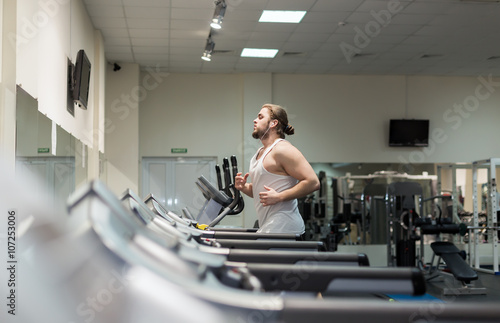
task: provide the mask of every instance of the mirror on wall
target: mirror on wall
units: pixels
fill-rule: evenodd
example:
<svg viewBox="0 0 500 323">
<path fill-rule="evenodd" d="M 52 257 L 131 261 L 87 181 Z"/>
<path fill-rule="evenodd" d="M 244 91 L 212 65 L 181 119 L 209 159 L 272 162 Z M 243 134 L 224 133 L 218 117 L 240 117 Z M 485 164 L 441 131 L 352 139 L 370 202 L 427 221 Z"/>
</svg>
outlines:
<svg viewBox="0 0 500 323">
<path fill-rule="evenodd" d="M 18 85 L 16 97 L 16 175 L 35 177 L 41 185 L 40 194 L 50 200 L 47 204 L 52 206 L 55 212 L 62 214 L 66 212 L 66 201 L 70 193 L 81 184 L 87 182 L 87 147 L 58 125 L 54 124 L 50 119 L 38 110 L 38 101 Z"/>
<path fill-rule="evenodd" d="M 324 202 L 326 207 L 325 215 L 335 216 L 342 209 L 343 199 L 347 199 L 350 197 L 359 198 L 366 186 L 373 183 L 388 184 L 395 181 L 418 181 L 425 187 L 424 192 L 427 196 L 435 195 L 437 175 L 436 177 L 436 166 L 434 163 L 412 164 L 413 165 L 394 163 L 312 163 L 311 165 L 322 181 L 321 190 L 317 192 L 314 198 Z M 334 194 L 337 200 L 333 202 Z"/>
<path fill-rule="evenodd" d="M 387 212 L 384 197 L 388 185 L 394 182 L 416 182 L 422 186 L 422 198 L 427 200 L 422 203 L 424 215 L 434 217 L 441 215 L 452 218 L 452 179 L 448 173 L 438 173 L 438 164 L 431 163 L 413 164 L 385 163 L 311 163 L 313 168 L 321 181 L 321 189 L 310 196 L 300 201 L 301 209 L 311 239 L 325 238 L 332 232 L 332 228 L 343 230 L 347 228 L 342 223 L 350 223 L 350 226 L 336 243 L 345 244 L 383 244 L 387 241 L 386 232 L 386 226 Z M 472 199 L 472 195 L 465 189 L 469 182 L 464 174 L 458 172 L 455 181 L 457 196 L 455 200 L 459 203 L 459 212 L 473 212 L 463 207 L 470 205 L 466 201 Z M 437 195 L 450 195 L 439 199 L 428 199 Z M 460 217 L 455 216 L 456 222 L 460 223 Z"/>
</svg>

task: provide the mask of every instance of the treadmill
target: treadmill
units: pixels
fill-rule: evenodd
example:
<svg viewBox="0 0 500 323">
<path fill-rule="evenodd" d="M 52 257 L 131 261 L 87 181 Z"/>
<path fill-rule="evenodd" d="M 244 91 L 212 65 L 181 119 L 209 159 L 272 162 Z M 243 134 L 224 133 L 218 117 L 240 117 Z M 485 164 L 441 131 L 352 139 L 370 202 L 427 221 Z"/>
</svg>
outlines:
<svg viewBox="0 0 500 323">
<path fill-rule="evenodd" d="M 332 318 L 339 321 L 365 322 L 368 316 L 371 322 L 404 322 L 430 319 L 434 322 L 496 322 L 500 316 L 500 308 L 486 304 L 464 304 L 394 303 L 378 299 L 344 298 L 328 298 L 318 299 L 315 294 L 298 290 L 289 294 L 277 290 L 263 291 L 268 283 L 263 282 L 244 268 L 238 269 L 224 266 L 224 257 L 214 255 L 200 258 L 196 249 L 186 248 L 176 239 L 157 239 L 132 216 L 127 215 L 128 210 L 100 182 L 93 182 L 72 196 L 69 201 L 70 218 L 79 219 L 83 223 L 68 242 L 68 248 L 76 244 L 89 248 L 88 252 L 76 255 L 81 265 L 69 273 L 65 272 L 67 265 L 61 258 L 58 263 L 48 258 L 50 265 L 59 266 L 58 273 L 67 273 L 59 277 L 60 281 L 69 282 L 80 276 L 82 289 L 76 299 L 82 300 L 89 295 L 87 282 L 93 282 L 103 289 L 106 285 L 105 273 L 132 273 L 133 275 L 121 293 L 117 293 L 113 302 L 115 309 L 96 313 L 100 322 L 118 321 L 128 323 L 147 320 L 151 322 L 168 320 L 190 322 L 200 318 L 198 313 L 203 313 L 203 320 L 210 322 L 252 321 L 257 319 L 261 322 L 302 322 L 306 320 L 317 322 L 331 322 Z M 356 280 L 360 279 L 358 286 L 364 285 L 367 290 L 379 288 L 394 289 L 396 284 L 373 284 L 375 276 L 363 276 L 360 271 L 351 276 L 341 275 L 331 287 L 342 293 L 350 293 L 356 285 Z M 403 268 L 393 268 L 386 271 L 378 271 L 379 279 L 387 283 L 391 277 L 402 283 L 397 289 L 405 289 L 419 280 L 398 277 L 395 273 L 414 272 Z M 68 237 L 68 231 L 58 233 L 52 230 L 52 234 Z M 353 267 L 346 267 L 345 271 L 352 271 Z M 82 273 L 93 273 L 90 277 Z M 34 243 L 40 249 L 42 244 Z M 35 238 L 44 235 L 34 234 Z M 304 270 L 300 274 L 310 273 Z M 79 240 L 85 236 L 87 240 Z M 267 275 L 275 269 L 271 268 Z M 274 276 L 279 280 L 281 276 Z"/>
</svg>

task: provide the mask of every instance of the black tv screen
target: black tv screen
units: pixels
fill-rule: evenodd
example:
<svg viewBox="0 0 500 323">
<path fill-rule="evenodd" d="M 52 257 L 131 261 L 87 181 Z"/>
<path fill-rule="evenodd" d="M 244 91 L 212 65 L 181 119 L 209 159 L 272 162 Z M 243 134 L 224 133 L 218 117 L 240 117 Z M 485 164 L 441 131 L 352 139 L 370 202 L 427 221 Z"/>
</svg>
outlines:
<svg viewBox="0 0 500 323">
<path fill-rule="evenodd" d="M 428 146 L 429 142 L 429 120 L 405 119 L 390 119 L 389 146 L 400 147 L 424 147 Z"/>
<path fill-rule="evenodd" d="M 87 109 L 88 101 L 90 80 L 91 64 L 83 49 L 78 52 L 76 61 L 75 65 L 74 76 L 74 80 L 73 97 L 75 104 L 79 107 L 83 109 Z"/>
</svg>

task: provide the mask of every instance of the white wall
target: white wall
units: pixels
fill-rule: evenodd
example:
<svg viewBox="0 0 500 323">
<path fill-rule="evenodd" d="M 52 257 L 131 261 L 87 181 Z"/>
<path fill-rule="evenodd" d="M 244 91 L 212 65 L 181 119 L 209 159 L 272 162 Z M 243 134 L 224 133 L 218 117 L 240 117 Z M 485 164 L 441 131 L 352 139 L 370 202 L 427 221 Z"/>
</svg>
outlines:
<svg viewBox="0 0 500 323">
<path fill-rule="evenodd" d="M 8 42 L 8 35 L 16 33 L 16 6 L 14 1 L 4 1 L 0 0 L 0 158 L 5 160 L 3 164 L 6 172 L 12 172 L 15 168 L 15 136 L 16 130 L 15 125 L 16 115 L 15 110 L 16 101 L 15 94 L 16 90 L 15 73 L 16 52 L 14 46 L 10 46 Z"/>
<path fill-rule="evenodd" d="M 388 130 L 384 132 L 390 116 L 403 117 L 400 111 L 404 111 L 405 95 L 404 76 L 347 76 L 325 75 L 274 75 L 273 84 L 273 101 L 286 107 L 289 113 L 289 123 L 295 127 L 295 134 L 289 138 L 303 153 L 310 162 L 375 162 L 380 161 L 381 151 L 386 150 Z"/>
<path fill-rule="evenodd" d="M 0 0 L 0 82 L 2 82 L 2 76 L 3 64 L 2 60 L 3 54 L 3 37 L 4 39 L 3 32 L 4 28 L 3 23 L 4 19 L 3 18 L 3 11 L 4 13 L 3 6 L 3 0 Z"/>
<path fill-rule="evenodd" d="M 89 146 L 88 167 L 89 178 L 99 178 L 101 172 L 100 161 L 99 162 L 100 157 L 99 152 L 104 153 L 105 133 L 104 134 L 105 117 L 105 79 L 107 62 L 105 56 L 103 38 L 99 30 L 94 30 L 95 58 L 92 77 L 94 81 L 93 84 L 94 102 L 93 107 L 93 123 L 92 132 L 89 134 L 92 138 L 92 146 Z"/>
<path fill-rule="evenodd" d="M 9 38 L 11 45 L 17 41 L 17 83 L 21 85 L 25 91 L 38 100 L 39 110 L 86 145 L 92 147 L 94 138 L 94 95 L 95 89 L 94 81 L 103 75 L 99 70 L 95 68 L 104 57 L 99 50 L 95 50 L 95 38 L 93 26 L 81 0 L 59 0 L 43 1 L 17 0 L 17 35 Z M 84 49 L 92 65 L 88 110 L 75 108 L 75 116 L 67 112 L 67 58 L 75 63 L 77 53 L 80 49 Z M 104 40 L 100 39 L 101 45 Z"/>
<path fill-rule="evenodd" d="M 105 124 L 105 154 L 106 182 L 109 187 L 115 194 L 120 195 L 128 188 L 138 193 L 139 173 L 139 118 L 138 114 L 139 106 L 139 101 L 138 96 L 140 92 L 139 81 L 139 66 L 136 64 L 120 64 L 122 67 L 120 71 L 114 72 L 112 65 L 108 64 L 106 71 L 106 93 L 105 104 L 106 108 L 105 113 L 106 117 Z"/>
<path fill-rule="evenodd" d="M 141 74 L 141 81 L 140 85 L 143 90 L 140 105 L 139 141 L 140 153 L 139 157 L 153 157 L 157 156 L 180 157 L 216 157 L 220 165 L 224 157 L 236 156 L 241 161 L 243 134 L 243 84 L 241 75 L 219 75 L 169 74 L 154 73 L 147 71 Z M 241 225 L 242 217 L 231 217 L 223 224 L 232 225 Z M 187 153 L 178 154 L 170 152 L 172 148 L 187 148 Z M 215 178 L 211 180 L 215 183 Z"/>
<path fill-rule="evenodd" d="M 251 137 L 252 121 L 262 104 L 271 100 L 286 107 L 289 113 L 289 121 L 295 128 L 296 134 L 287 138 L 300 148 L 310 162 L 433 163 L 458 162 L 469 162 L 490 157 L 500 156 L 500 146 L 485 143 L 499 138 L 500 132 L 497 126 L 500 116 L 500 80 L 487 77 L 378 76 L 297 75 L 277 74 L 212 75 L 170 74 L 158 87 L 147 92 L 141 105 L 140 116 L 141 156 L 158 156 L 169 155 L 171 147 L 186 147 L 191 155 L 213 155 L 220 156 L 236 154 L 244 158 L 243 164 L 252 155 L 257 144 Z M 388 146 L 388 127 L 390 118 L 422 118 L 430 120 L 430 145 L 426 148 L 404 148 Z"/>
<path fill-rule="evenodd" d="M 347 76 L 275 75 L 273 85 L 273 100 L 289 108 L 291 123 L 296 128 L 296 134 L 290 138 L 303 152 L 311 162 L 400 162 L 407 163 L 466 162 L 500 155 L 500 146 L 484 144 L 489 136 L 498 139 L 500 132 L 496 124 L 500 117 L 500 89 L 498 79 L 488 86 L 484 85 L 489 76 L 481 78 L 470 77 L 394 76 Z M 419 118 L 430 119 L 430 146 L 426 148 L 401 148 L 388 146 L 388 127 L 390 118 Z M 459 105 L 465 106 L 461 111 Z"/>
<path fill-rule="evenodd" d="M 166 75 L 156 74 L 158 79 L 156 87 L 149 90 L 144 86 L 144 99 L 140 104 L 140 156 L 217 156 L 221 158 L 230 156 L 237 153 L 242 139 L 242 84 L 241 77 L 237 75 L 206 75 L 174 74 Z M 187 148 L 189 153 L 180 155 L 171 153 L 171 148 Z M 141 75 L 143 80 L 151 74 L 146 72 Z"/>
<path fill-rule="evenodd" d="M 17 14 L 13 15 L 17 31 L 10 32 L 4 40 L 4 44 L 17 49 L 16 60 L 10 61 L 15 67 L 15 82 L 38 101 L 38 109 L 51 120 L 88 147 L 90 167 L 86 168 L 87 178 L 97 178 L 99 174 L 99 151 L 103 151 L 104 147 L 103 133 L 104 121 L 104 80 L 105 58 L 103 46 L 104 41 L 99 32 L 95 31 L 85 8 L 81 0 L 47 0 L 41 1 L 17 0 Z M 74 116 L 67 111 L 68 58 L 75 63 L 77 53 L 80 49 L 84 49 L 92 65 L 88 106 L 86 110 L 75 108 Z M 15 144 L 15 136 L 9 139 Z M 83 165 L 87 164 L 85 159 Z"/>
</svg>

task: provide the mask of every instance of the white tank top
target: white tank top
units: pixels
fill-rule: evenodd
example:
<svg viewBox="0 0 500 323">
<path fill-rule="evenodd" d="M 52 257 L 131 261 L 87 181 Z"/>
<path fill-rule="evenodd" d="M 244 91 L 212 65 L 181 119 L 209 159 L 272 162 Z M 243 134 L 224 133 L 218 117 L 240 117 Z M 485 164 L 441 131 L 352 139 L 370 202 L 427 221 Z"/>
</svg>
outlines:
<svg viewBox="0 0 500 323">
<path fill-rule="evenodd" d="M 251 160 L 250 165 L 249 172 L 253 188 L 254 204 L 256 209 L 259 226 L 258 232 L 267 233 L 288 233 L 303 234 L 305 230 L 304 222 L 298 210 L 298 203 L 296 199 L 275 204 L 276 205 L 264 206 L 260 203 L 259 193 L 266 191 L 264 185 L 272 188 L 278 192 L 283 191 L 292 187 L 299 182 L 291 176 L 274 174 L 267 171 L 263 166 L 263 162 L 268 153 L 274 148 L 274 146 L 285 139 L 278 139 L 269 147 L 264 151 L 261 157 L 257 159 L 258 154 L 263 148 L 259 149 Z"/>
</svg>

